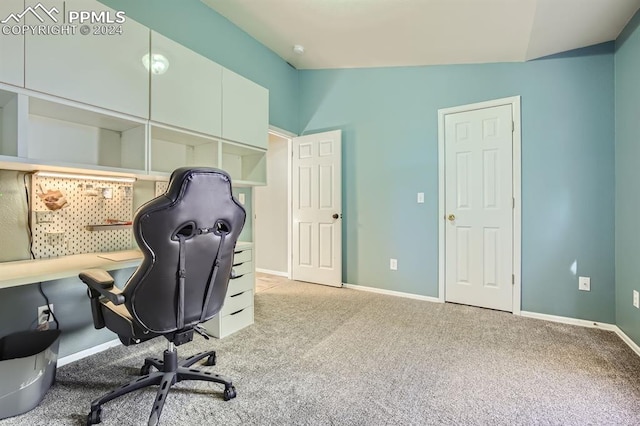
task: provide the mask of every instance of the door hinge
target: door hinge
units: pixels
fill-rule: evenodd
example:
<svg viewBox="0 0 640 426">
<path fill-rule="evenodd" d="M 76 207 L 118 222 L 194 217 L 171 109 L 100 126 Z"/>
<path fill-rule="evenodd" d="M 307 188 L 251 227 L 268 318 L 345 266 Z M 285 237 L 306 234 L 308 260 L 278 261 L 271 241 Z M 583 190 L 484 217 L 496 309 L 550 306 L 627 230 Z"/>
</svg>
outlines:
<svg viewBox="0 0 640 426">
<path fill-rule="evenodd" d="M 515 285 L 515 276 L 516 275 L 512 274 L 512 285 Z"/>
<path fill-rule="evenodd" d="M 512 121 L 512 133 L 515 132 L 515 123 L 516 122 Z"/>
<path fill-rule="evenodd" d="M 515 199 L 516 198 L 512 197 L 512 208 L 515 209 Z"/>
</svg>

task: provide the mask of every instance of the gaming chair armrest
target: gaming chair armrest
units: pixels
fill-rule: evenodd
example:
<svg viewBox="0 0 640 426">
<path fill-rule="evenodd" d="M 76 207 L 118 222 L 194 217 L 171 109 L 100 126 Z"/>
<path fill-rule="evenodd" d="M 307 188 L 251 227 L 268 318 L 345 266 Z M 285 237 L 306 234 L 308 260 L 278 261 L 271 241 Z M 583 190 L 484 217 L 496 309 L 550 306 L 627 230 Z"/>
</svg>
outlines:
<svg viewBox="0 0 640 426">
<path fill-rule="evenodd" d="M 105 297 L 115 305 L 122 305 L 125 301 L 125 297 L 121 294 L 121 290 L 114 286 L 114 280 L 108 272 L 100 269 L 90 269 L 83 271 L 79 274 L 79 278 L 90 288 L 91 296 L 93 298 L 99 295 Z"/>
</svg>

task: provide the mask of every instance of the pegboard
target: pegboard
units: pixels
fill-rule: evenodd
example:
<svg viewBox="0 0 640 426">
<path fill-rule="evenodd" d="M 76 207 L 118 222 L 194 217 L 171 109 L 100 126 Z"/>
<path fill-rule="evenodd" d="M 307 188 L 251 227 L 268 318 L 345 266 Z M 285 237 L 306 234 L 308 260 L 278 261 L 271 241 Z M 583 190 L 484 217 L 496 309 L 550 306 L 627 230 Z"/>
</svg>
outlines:
<svg viewBox="0 0 640 426">
<path fill-rule="evenodd" d="M 168 187 L 168 181 L 156 181 L 155 184 L 155 196 L 157 197 L 164 194 L 166 191 Z"/>
<path fill-rule="evenodd" d="M 32 251 L 35 258 L 44 258 L 76 254 L 125 250 L 132 249 L 132 229 L 112 229 L 97 231 L 87 231 L 87 225 L 99 225 L 106 224 L 108 219 L 131 221 L 133 216 L 133 183 L 68 178 L 48 177 L 32 175 L 30 201 L 30 208 L 32 236 Z M 50 210 L 39 195 L 49 191 L 60 191 L 66 201 L 65 206 L 57 210 Z M 111 198 L 107 197 L 111 189 Z"/>
</svg>

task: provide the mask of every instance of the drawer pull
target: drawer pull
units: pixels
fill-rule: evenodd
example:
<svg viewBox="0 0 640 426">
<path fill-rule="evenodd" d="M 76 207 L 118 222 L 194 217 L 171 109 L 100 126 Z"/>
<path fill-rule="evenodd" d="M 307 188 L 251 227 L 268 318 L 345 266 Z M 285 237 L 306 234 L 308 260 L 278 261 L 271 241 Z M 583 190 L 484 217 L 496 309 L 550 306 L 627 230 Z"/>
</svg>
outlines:
<svg viewBox="0 0 640 426">
<path fill-rule="evenodd" d="M 228 296 L 231 298 L 235 297 L 240 296 L 245 293 L 244 292 L 240 293 Z"/>
<path fill-rule="evenodd" d="M 244 307 L 243 309 L 237 311 L 230 314 L 228 315 L 231 316 L 232 316 L 240 313 L 244 311 Z"/>
</svg>

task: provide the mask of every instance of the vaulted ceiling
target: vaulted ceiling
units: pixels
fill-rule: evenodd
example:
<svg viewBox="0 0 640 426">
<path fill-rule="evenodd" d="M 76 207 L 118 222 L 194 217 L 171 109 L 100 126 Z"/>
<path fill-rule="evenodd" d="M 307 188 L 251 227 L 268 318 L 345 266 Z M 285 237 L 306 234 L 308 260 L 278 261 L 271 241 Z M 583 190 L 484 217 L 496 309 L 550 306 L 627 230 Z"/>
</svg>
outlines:
<svg viewBox="0 0 640 426">
<path fill-rule="evenodd" d="M 502 62 L 520 62 L 616 39 L 624 27 L 640 7 L 640 0 L 201 0 L 215 10 L 299 69 L 342 68 Z M 292 47 L 297 44 L 305 47 L 304 55 L 295 54 Z"/>
</svg>

